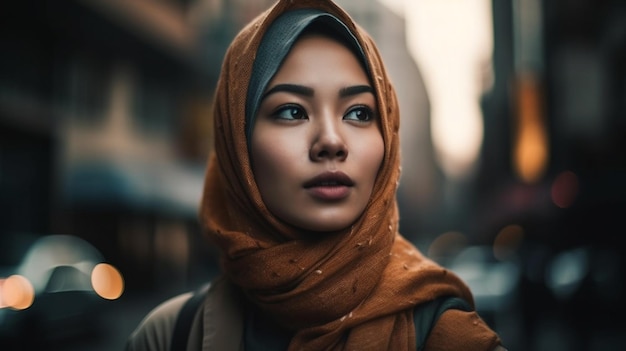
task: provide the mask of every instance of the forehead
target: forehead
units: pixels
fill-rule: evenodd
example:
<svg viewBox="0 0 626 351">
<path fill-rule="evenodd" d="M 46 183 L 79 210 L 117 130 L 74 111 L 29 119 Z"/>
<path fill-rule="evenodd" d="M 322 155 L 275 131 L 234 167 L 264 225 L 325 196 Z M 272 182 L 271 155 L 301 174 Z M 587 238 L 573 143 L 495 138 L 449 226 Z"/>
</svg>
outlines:
<svg viewBox="0 0 626 351">
<path fill-rule="evenodd" d="M 327 36 L 314 33 L 308 33 L 297 40 L 273 79 L 273 81 L 288 79 L 294 79 L 318 81 L 328 80 L 335 81 L 339 81 L 343 80 L 350 81 L 358 80 L 362 84 L 368 83 L 369 80 L 363 67 L 360 63 L 357 57 L 351 50 L 338 40 Z"/>
</svg>

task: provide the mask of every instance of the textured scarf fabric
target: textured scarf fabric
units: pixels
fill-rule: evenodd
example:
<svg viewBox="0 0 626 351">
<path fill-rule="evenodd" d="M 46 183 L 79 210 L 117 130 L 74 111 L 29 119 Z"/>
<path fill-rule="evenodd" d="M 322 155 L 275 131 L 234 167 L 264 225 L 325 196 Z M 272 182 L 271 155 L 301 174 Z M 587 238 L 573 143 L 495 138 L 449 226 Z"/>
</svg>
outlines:
<svg viewBox="0 0 626 351">
<path fill-rule="evenodd" d="M 395 92 L 386 73 L 380 56 L 370 36 L 352 21 L 346 13 L 329 0 L 281 0 L 242 29 L 227 52 L 218 83 L 214 108 L 215 148 L 209 160 L 200 212 L 200 219 L 210 239 L 220 249 L 222 268 L 226 276 L 244 291 L 250 300 L 275 321 L 295 334 L 288 350 L 416 350 L 412 313 L 415 305 L 442 295 L 461 296 L 473 305 L 472 296 L 464 283 L 453 274 L 426 258 L 399 234 L 396 192 L 400 175 L 399 132 L 399 111 Z M 377 100 L 385 148 L 383 163 L 376 180 L 369 204 L 353 225 L 339 232 L 308 235 L 275 217 L 264 205 L 251 169 L 246 136 L 246 98 L 254 60 L 261 39 L 272 22 L 283 12 L 299 8 L 317 8 L 332 14 L 342 21 L 354 35 L 364 50 Z M 440 323 L 448 323 L 437 330 L 452 330 L 472 320 L 442 318 Z"/>
</svg>

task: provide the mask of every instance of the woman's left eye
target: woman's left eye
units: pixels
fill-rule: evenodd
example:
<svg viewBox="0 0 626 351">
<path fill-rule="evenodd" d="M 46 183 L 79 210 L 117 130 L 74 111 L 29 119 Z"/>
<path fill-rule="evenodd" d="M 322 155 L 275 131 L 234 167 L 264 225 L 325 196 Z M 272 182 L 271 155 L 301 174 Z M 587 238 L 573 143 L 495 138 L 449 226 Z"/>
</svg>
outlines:
<svg viewBox="0 0 626 351">
<path fill-rule="evenodd" d="M 374 113 L 369 107 L 365 106 L 360 106 L 350 109 L 343 119 L 364 122 L 371 121 L 374 117 Z"/>
</svg>

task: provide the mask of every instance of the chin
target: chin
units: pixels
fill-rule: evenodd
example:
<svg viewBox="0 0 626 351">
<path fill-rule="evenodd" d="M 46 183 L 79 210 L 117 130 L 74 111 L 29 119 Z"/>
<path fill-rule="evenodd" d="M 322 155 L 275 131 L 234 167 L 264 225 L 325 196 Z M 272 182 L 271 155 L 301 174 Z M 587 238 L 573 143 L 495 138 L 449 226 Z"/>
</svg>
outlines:
<svg viewBox="0 0 626 351">
<path fill-rule="evenodd" d="M 318 234 L 322 235 L 326 233 L 330 234 L 342 231 L 350 228 L 360 217 L 364 210 L 356 211 L 339 211 L 336 209 L 327 209 L 324 211 L 308 208 L 308 212 L 303 210 L 299 212 L 294 213 L 294 211 L 274 212 L 278 218 L 294 227 L 298 228 L 310 234 Z M 303 211 L 309 214 L 305 217 Z"/>
<path fill-rule="evenodd" d="M 317 233 L 321 234 L 338 232 L 350 227 L 356 220 L 348 221 L 347 220 L 341 221 L 334 221 L 330 222 L 327 220 L 319 219 L 319 220 L 304 222 L 300 222 L 300 224 L 295 226 L 303 229 L 308 232 L 313 233 Z"/>
</svg>

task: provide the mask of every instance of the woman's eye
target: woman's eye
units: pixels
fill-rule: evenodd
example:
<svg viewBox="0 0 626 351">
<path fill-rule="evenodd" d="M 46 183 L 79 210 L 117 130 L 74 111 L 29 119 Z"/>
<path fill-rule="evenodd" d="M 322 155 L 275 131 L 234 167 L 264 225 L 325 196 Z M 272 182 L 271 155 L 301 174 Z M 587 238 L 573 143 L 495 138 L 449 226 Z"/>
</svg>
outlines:
<svg viewBox="0 0 626 351">
<path fill-rule="evenodd" d="M 305 119 L 308 117 L 304 109 L 298 106 L 288 105 L 289 106 L 284 106 L 276 110 L 277 111 L 273 114 L 275 118 L 279 119 L 292 120 L 298 120 Z"/>
<path fill-rule="evenodd" d="M 374 117 L 374 112 L 368 107 L 364 106 L 360 106 L 352 109 L 344 116 L 344 119 L 362 122 L 371 121 Z"/>
</svg>

